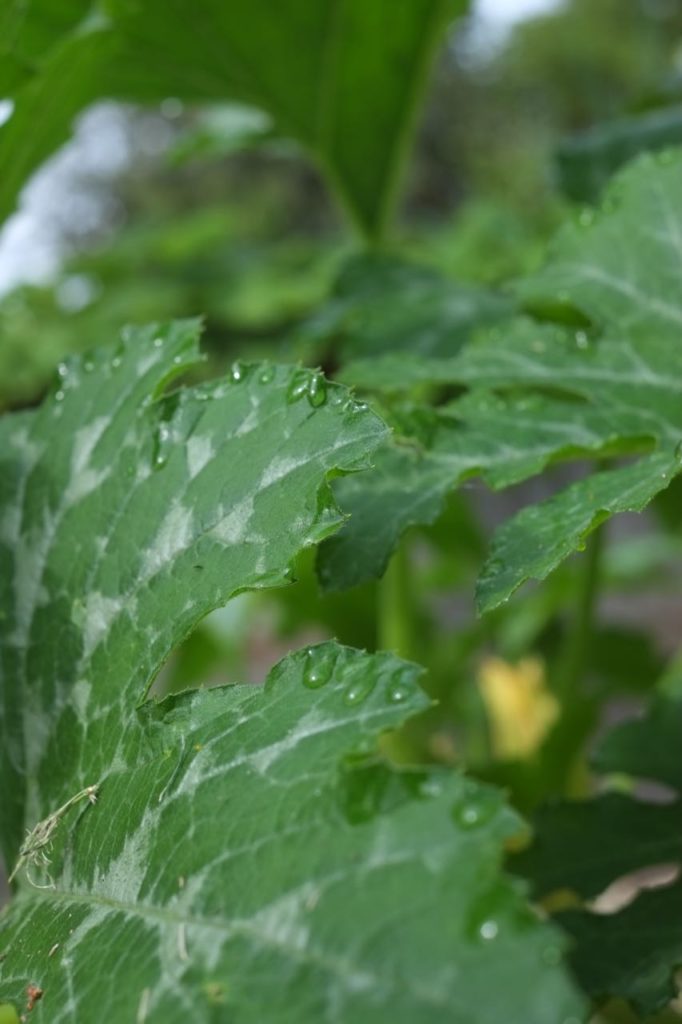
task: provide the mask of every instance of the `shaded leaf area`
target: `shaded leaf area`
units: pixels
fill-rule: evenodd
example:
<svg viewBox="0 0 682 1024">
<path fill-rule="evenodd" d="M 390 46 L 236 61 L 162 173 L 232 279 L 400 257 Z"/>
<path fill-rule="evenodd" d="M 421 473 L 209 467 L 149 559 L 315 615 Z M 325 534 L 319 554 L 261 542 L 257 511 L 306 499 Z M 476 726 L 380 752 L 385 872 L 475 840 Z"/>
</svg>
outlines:
<svg viewBox="0 0 682 1024">
<path fill-rule="evenodd" d="M 584 133 L 565 138 L 557 150 L 556 159 L 560 186 L 569 197 L 580 202 L 592 203 L 598 200 L 612 175 L 624 164 L 642 152 L 663 151 L 682 142 L 682 107 L 677 106 L 656 110 L 651 110 L 599 124 Z"/>
<path fill-rule="evenodd" d="M 235 365 L 226 380 L 163 394 L 171 378 L 196 363 L 197 324 L 180 322 L 128 331 L 118 350 L 103 350 L 61 366 L 56 390 L 38 411 L 0 420 L 2 436 L 0 582 L 4 626 L 0 650 L 2 754 L 1 834 L 7 862 L 13 862 L 25 815 L 36 819 L 79 778 L 80 737 L 88 730 L 104 766 L 119 756 L 121 715 L 131 700 L 141 697 L 170 651 L 206 613 L 245 588 L 282 585 L 290 580 L 289 563 L 301 549 L 332 533 L 341 520 L 324 479 L 330 472 L 361 467 L 386 432 L 376 415 L 356 405 L 342 386 L 328 385 L 320 374 L 289 367 Z"/>
<path fill-rule="evenodd" d="M 643 719 L 626 722 L 609 732 L 597 749 L 592 760 L 596 770 L 604 774 L 625 770 L 637 778 L 655 780 L 682 793 L 682 760 L 679 756 L 679 746 L 682 735 L 682 700 L 665 699 L 661 697 L 650 705 Z"/>
<path fill-rule="evenodd" d="M 536 395 L 521 401 L 478 389 L 463 398 L 435 409 L 416 405 L 395 406 L 387 416 L 396 433 L 376 454 L 372 470 L 359 476 L 333 481 L 334 496 L 350 518 L 339 532 L 321 545 L 318 555 L 318 575 L 324 589 L 344 589 L 383 574 L 391 554 L 405 531 L 412 526 L 432 523 L 440 516 L 448 493 L 461 482 L 479 475 L 493 488 L 501 489 L 534 475 L 558 458 L 603 451 L 611 443 L 617 451 L 623 439 L 613 420 L 598 409 L 590 409 L 576 402 L 549 402 Z"/>
<path fill-rule="evenodd" d="M 505 878 L 500 869 L 504 843 L 522 827 L 500 793 L 451 773 L 395 772 L 378 758 L 377 738 L 429 704 L 417 681 L 420 669 L 387 654 L 369 655 L 330 643 L 292 654 L 272 670 L 264 687 L 238 685 L 186 692 L 157 703 L 145 701 L 146 689 L 169 653 L 207 612 L 243 589 L 285 584 L 292 557 L 336 528 L 341 520 L 326 482 L 330 474 L 358 469 L 385 435 L 382 421 L 316 372 L 287 367 L 235 364 L 227 380 L 169 392 L 170 381 L 196 360 L 196 323 L 129 330 L 120 346 L 61 366 L 55 390 L 40 410 L 2 419 L 2 705 L 2 832 L 6 862 L 14 865 L 21 834 L 70 802 L 51 834 L 49 874 L 40 862 L 20 866 L 18 894 L 3 915 L 0 1001 L 23 1009 L 29 985 L 43 992 L 31 1018 L 53 1024 L 106 1014 L 108 1021 L 341 1021 L 456 1021 L 495 1024 L 503 1013 L 540 1024 L 581 1013 L 582 1003 L 561 968 L 561 939 L 529 909 L 520 885 Z M 97 804 L 72 798 L 97 786 Z"/>
<path fill-rule="evenodd" d="M 604 520 L 620 511 L 641 511 L 682 470 L 682 356 L 678 342 L 682 316 L 682 290 L 679 271 L 682 252 L 682 159 L 678 153 L 661 160 L 644 156 L 615 179 L 599 212 L 584 214 L 557 234 L 544 269 L 517 288 L 524 303 L 539 314 L 575 322 L 579 328 L 556 325 L 526 317 L 492 329 L 450 358 L 429 358 L 412 353 L 351 361 L 341 378 L 358 387 L 385 392 L 406 391 L 426 385 L 467 387 L 471 393 L 448 405 L 447 413 L 477 428 L 459 435 L 463 448 L 469 443 L 472 469 L 478 456 L 480 404 L 490 406 L 490 435 L 498 434 L 499 456 L 511 437 L 510 478 L 487 476 L 493 485 L 504 485 L 534 473 L 555 460 L 584 456 L 644 455 L 636 462 L 604 471 L 519 514 L 498 531 L 478 585 L 478 603 L 483 611 L 501 604 L 525 579 L 544 579 L 564 558 L 583 546 L 586 536 Z"/>
<path fill-rule="evenodd" d="M 679 751 L 682 722 L 682 703 L 658 696 L 653 702 L 645 718 L 621 725 L 612 731 L 598 749 L 594 761 L 600 771 L 663 783 L 673 791 L 669 800 L 654 803 L 613 791 L 585 802 L 565 802 L 543 808 L 535 818 L 535 840 L 527 850 L 512 859 L 512 869 L 530 880 L 538 897 L 569 889 L 583 901 L 593 899 L 619 879 L 635 871 L 682 864 L 682 794 Z M 682 886 L 678 881 L 662 888 L 638 893 L 634 882 L 632 903 L 611 913 L 599 907 L 575 909 L 557 914 L 555 919 L 574 940 L 570 960 L 580 985 L 596 999 L 619 997 L 629 1000 L 641 1013 L 650 1014 L 664 1007 L 675 994 L 674 973 L 682 960 Z"/>
<path fill-rule="evenodd" d="M 260 0 L 246 6 L 207 0 L 193 17 L 179 0 L 109 0 L 103 5 L 68 4 L 67 15 L 50 24 L 54 0 L 34 0 L 27 4 L 14 0 L 8 14 L 21 28 L 10 34 L 6 57 L 18 64 L 28 55 L 35 60 L 29 77 L 7 75 L 9 86 L 14 78 L 16 106 L 13 116 L 0 131 L 0 163 L 6 170 L 0 188 L 0 215 L 7 216 L 29 174 L 67 138 L 74 116 L 93 100 L 104 97 L 154 103 L 170 95 L 192 102 L 232 99 L 259 107 L 271 114 L 280 133 L 294 138 L 313 150 L 364 230 L 377 235 L 389 211 L 398 170 L 431 59 L 442 28 L 464 5 L 453 0 L 417 0 L 397 7 L 388 0 L 367 4 L 362 0 L 325 1 L 312 6 L 305 0 L 287 0 L 276 5 Z"/>
<path fill-rule="evenodd" d="M 96 983 L 98 1001 L 112 1021 L 208 1021 L 235 1015 L 241 1020 L 362 1021 L 498 1021 L 506 1007 L 523 1020 L 560 1022 L 579 1006 L 556 964 L 559 948 L 550 929 L 537 920 L 499 869 L 502 842 L 520 826 L 497 793 L 451 775 L 393 775 L 379 764 L 363 766 L 357 786 L 352 765 L 339 777 L 339 758 L 372 750 L 376 734 L 424 706 L 426 698 L 416 685 L 417 669 L 389 655 L 368 656 L 330 643 L 288 657 L 271 672 L 264 689 L 241 686 L 184 694 L 141 709 L 126 741 L 145 754 L 109 772 L 102 783 L 99 803 L 74 822 L 59 851 L 59 881 L 55 891 L 23 891 L 5 919 L 4 941 L 8 954 L 0 970 L 0 998 L 18 1000 L 29 979 L 43 988 L 42 1013 L 56 1023 L 84 1015 Z M 107 972 L 101 972 L 101 950 L 108 950 Z"/>
<path fill-rule="evenodd" d="M 426 266 L 382 255 L 371 254 L 353 258 L 343 268 L 336 282 L 331 299 L 295 332 L 320 352 L 327 350 L 334 361 L 344 362 L 362 357 L 375 357 L 397 352 L 411 356 L 443 357 L 455 355 L 475 330 L 501 320 L 513 311 L 512 300 L 491 290 L 459 283 Z"/>
</svg>

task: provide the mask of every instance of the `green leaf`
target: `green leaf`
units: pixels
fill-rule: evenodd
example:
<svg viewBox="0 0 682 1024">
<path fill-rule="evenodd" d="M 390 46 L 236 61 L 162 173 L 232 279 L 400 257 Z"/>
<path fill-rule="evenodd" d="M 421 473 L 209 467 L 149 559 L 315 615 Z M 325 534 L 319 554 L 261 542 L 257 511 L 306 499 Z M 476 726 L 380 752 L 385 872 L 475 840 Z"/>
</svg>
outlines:
<svg viewBox="0 0 682 1024">
<path fill-rule="evenodd" d="M 23 891 L 5 921 L 4 938 L 9 951 L 0 979 L 1 996 L 18 1000 L 28 977 L 41 983 L 44 1009 L 57 1024 L 84 1010 L 90 996 L 87 978 L 102 977 L 102 949 L 108 950 L 105 989 L 98 994 L 109 1020 L 211 1021 L 221 1012 L 245 1021 L 325 1020 L 390 1021 L 497 1021 L 503 1005 L 523 1020 L 560 1022 L 579 1005 L 544 950 L 558 951 L 547 928 L 534 919 L 512 887 L 498 876 L 501 842 L 519 826 L 498 795 L 453 776 L 389 778 L 378 768 L 364 768 L 360 802 L 352 776 L 338 783 L 339 756 L 371 748 L 376 734 L 427 702 L 415 685 L 416 669 L 388 655 L 369 656 L 328 643 L 285 659 L 269 676 L 264 690 L 240 686 L 182 695 L 146 707 L 128 722 L 121 763 L 102 782 L 99 802 L 63 829 L 57 890 Z M 500 959 L 506 984 L 491 995 L 490 980 Z M 457 822 L 480 812 L 480 827 Z"/>
<path fill-rule="evenodd" d="M 597 200 L 613 174 L 625 163 L 644 151 L 660 151 L 682 142 L 682 111 L 678 106 L 644 112 L 598 124 L 582 134 L 569 137 L 563 140 L 557 151 L 557 162 L 560 185 L 569 197 L 577 201 L 591 203 Z"/>
<path fill-rule="evenodd" d="M 465 5 L 451 0 L 415 0 L 397 6 L 389 0 L 328 0 L 312 5 L 306 0 L 286 0 L 274 6 L 267 0 L 241 5 L 205 0 L 191 16 L 180 0 L 108 0 L 103 14 L 87 17 L 70 32 L 57 35 L 30 80 L 17 90 L 14 114 L 0 132 L 0 164 L 9 171 L 0 184 L 0 215 L 7 216 L 30 173 L 68 136 L 74 116 L 93 100 L 106 97 L 153 103 L 172 95 L 191 102 L 235 100 L 270 112 L 280 133 L 300 141 L 315 154 L 364 232 L 380 235 L 392 208 L 397 181 L 434 50 L 446 22 Z M 54 0 L 32 0 L 30 16 L 38 22 L 54 4 Z"/>
<path fill-rule="evenodd" d="M 600 771 L 644 779 L 650 785 L 641 798 L 611 792 L 582 802 L 565 802 L 542 808 L 535 819 L 535 838 L 530 848 L 512 859 L 512 869 L 532 880 L 537 897 L 568 889 L 585 901 L 601 895 L 614 883 L 636 871 L 678 865 L 682 859 L 682 777 L 679 764 L 679 744 L 682 702 L 656 697 L 645 718 L 617 726 L 598 747 L 593 763 Z M 637 1009 L 648 1015 L 664 1007 L 675 996 L 674 974 L 682 955 L 682 929 L 680 921 L 682 886 L 678 881 L 651 892 L 640 892 L 641 884 L 631 879 L 627 889 L 630 904 L 618 909 L 597 904 L 559 913 L 555 919 L 575 941 L 570 960 L 581 985 L 595 998 L 621 997 L 631 1001 Z M 652 780 L 673 788 L 673 799 L 651 801 Z"/>
<path fill-rule="evenodd" d="M 408 527 L 433 523 L 441 513 L 448 493 L 463 481 L 479 474 L 492 488 L 501 489 L 531 476 L 559 458 L 604 451 L 610 441 L 619 443 L 616 420 L 597 409 L 591 410 L 573 402 L 549 402 L 535 395 L 521 401 L 478 389 L 462 399 L 434 410 L 416 406 L 394 410 L 391 418 L 399 439 L 384 446 L 376 453 L 374 467 L 367 473 L 334 481 L 335 499 L 350 518 L 340 531 L 321 545 L 318 557 L 318 574 L 324 589 L 344 589 L 383 574 L 391 554 Z"/>
<path fill-rule="evenodd" d="M 682 856 L 682 812 L 679 802 L 667 805 L 646 803 L 618 793 L 608 793 L 590 800 L 547 805 L 538 812 L 534 820 L 535 838 L 533 846 L 512 859 L 512 868 L 525 877 L 532 879 L 536 895 L 543 897 L 558 891 L 569 890 L 588 900 L 597 897 L 616 879 L 644 867 L 679 860 Z"/>
<path fill-rule="evenodd" d="M 639 461 L 594 475 L 537 506 L 525 510 L 500 529 L 478 585 L 479 608 L 486 611 L 502 603 L 527 579 L 543 579 L 566 557 L 583 547 L 587 535 L 607 518 L 621 511 L 640 511 L 682 471 L 682 355 L 678 341 L 682 317 L 682 288 L 678 271 L 682 216 L 682 158 L 679 153 L 658 159 L 643 157 L 616 179 L 600 212 L 585 214 L 563 228 L 551 248 L 547 266 L 517 289 L 528 307 L 547 315 L 572 316 L 581 326 L 577 331 L 524 318 L 493 329 L 450 358 L 425 358 L 418 355 L 359 360 L 346 369 L 342 379 L 359 386 L 393 390 L 427 384 L 467 386 L 473 393 L 449 405 L 448 413 L 477 428 L 460 438 L 459 458 L 469 453 L 473 466 L 481 452 L 476 396 L 490 407 L 490 440 L 497 436 L 500 455 L 509 437 L 510 477 L 497 483 L 515 482 L 558 459 L 589 455 L 600 457 L 646 453 Z M 490 390 L 499 393 L 497 406 L 489 397 Z"/>
<path fill-rule="evenodd" d="M 504 603 L 517 588 L 528 579 L 544 580 L 568 555 L 584 548 L 587 536 L 605 520 L 620 512 L 641 512 L 680 470 L 680 460 L 674 452 L 661 452 L 641 460 L 632 466 L 596 473 L 542 503 L 526 508 L 498 530 L 494 538 L 490 554 L 480 574 L 477 586 L 477 599 L 480 610 L 487 611 Z"/>
<path fill-rule="evenodd" d="M 426 266 L 382 255 L 367 254 L 347 261 L 336 281 L 333 297 L 296 332 L 319 346 L 333 346 L 332 355 L 336 362 L 370 356 L 374 358 L 398 352 L 410 359 L 416 355 L 434 357 L 454 355 L 469 338 L 474 330 L 497 321 L 511 312 L 512 304 L 509 299 L 489 290 L 456 282 Z"/>
<path fill-rule="evenodd" d="M 115 355 L 107 350 L 60 368 L 59 388 L 36 414 L 1 420 L 2 460 L 0 499 L 4 510 L 0 551 L 5 634 L 3 653 L 1 834 L 8 862 L 13 860 L 21 832 L 24 800 L 34 817 L 44 806 L 39 787 L 48 781 L 50 793 L 71 785 L 80 754 L 70 738 L 86 708 L 95 719 L 100 701 L 117 720 L 110 701 L 120 699 L 124 686 L 131 701 L 141 697 L 171 649 L 206 613 L 242 589 L 286 584 L 291 560 L 302 548 L 327 536 L 341 522 L 323 478 L 333 470 L 359 468 L 386 432 L 373 414 L 356 406 L 342 387 L 326 384 L 320 374 L 291 368 L 235 366 L 227 380 L 162 396 L 161 389 L 196 360 L 196 323 L 130 330 Z M 25 700 L 33 725 L 20 728 L 14 719 Z M 114 756 L 115 730 L 101 748 L 102 763 Z M 93 673 L 98 681 L 98 704 L 89 703 Z M 70 688 L 80 695 L 74 706 Z M 51 762 L 59 749 L 59 767 Z M 30 684 L 37 677 L 40 694 Z"/>
<path fill-rule="evenodd" d="M 640 779 L 657 781 L 682 793 L 682 766 L 677 749 L 682 730 L 682 701 L 659 696 L 649 706 L 644 717 L 623 723 L 609 732 L 599 745 L 593 756 L 593 764 L 598 771 L 605 774 L 623 772 Z"/>
<path fill-rule="evenodd" d="M 598 998 L 614 993 L 627 1000 L 643 1015 L 647 1016 L 662 1009 L 677 996 L 678 988 L 674 981 L 674 970 L 682 960 L 682 882 L 675 885 L 640 894 L 633 904 L 616 914 L 602 916 L 577 912 L 566 912 L 556 918 L 573 938 L 575 950 L 571 958 L 575 974 L 586 991 Z"/>
<path fill-rule="evenodd" d="M 386 433 L 378 418 L 316 372 L 284 367 L 235 365 L 228 380 L 169 392 L 169 382 L 195 359 L 196 324 L 130 331 L 120 347 L 61 367 L 55 391 L 41 409 L 0 420 L 2 558 L 1 828 L 7 864 L 15 865 L 23 828 L 32 830 L 18 869 L 19 892 L 3 916 L 0 1000 L 23 1007 L 29 983 L 44 993 L 34 1013 L 56 1024 L 105 1012 L 108 1021 L 336 1021 L 456 1021 L 466 1024 L 497 1024 L 503 1012 L 532 1024 L 561 1023 L 583 1010 L 560 965 L 561 944 L 499 870 L 505 842 L 521 828 L 500 793 L 448 772 L 394 772 L 378 758 L 377 739 L 429 704 L 416 682 L 421 670 L 388 654 L 370 655 L 329 643 L 297 652 L 275 666 L 263 687 L 226 686 L 149 701 L 148 687 L 171 650 L 209 610 L 245 588 L 282 585 L 294 554 L 336 529 L 340 520 L 325 482 L 330 473 L 358 469 Z M 48 832 L 52 888 L 34 889 L 27 881 L 49 881 L 40 863 L 23 862 Z M 95 806 L 83 798 L 97 786 Z"/>
</svg>

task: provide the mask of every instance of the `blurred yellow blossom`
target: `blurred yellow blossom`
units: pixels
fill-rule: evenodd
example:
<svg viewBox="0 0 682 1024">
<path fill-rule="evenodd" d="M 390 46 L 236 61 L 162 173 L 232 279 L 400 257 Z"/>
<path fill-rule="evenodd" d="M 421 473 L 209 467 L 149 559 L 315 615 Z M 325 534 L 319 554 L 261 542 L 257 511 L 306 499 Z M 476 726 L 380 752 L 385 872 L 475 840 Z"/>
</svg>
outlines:
<svg viewBox="0 0 682 1024">
<path fill-rule="evenodd" d="M 495 757 L 502 759 L 521 759 L 529 757 L 538 749 L 559 714 L 559 704 L 547 687 L 544 663 L 539 657 L 528 657 L 513 665 L 498 657 L 491 656 L 484 659 L 479 669 L 478 684 L 490 719 L 492 746 Z"/>
</svg>

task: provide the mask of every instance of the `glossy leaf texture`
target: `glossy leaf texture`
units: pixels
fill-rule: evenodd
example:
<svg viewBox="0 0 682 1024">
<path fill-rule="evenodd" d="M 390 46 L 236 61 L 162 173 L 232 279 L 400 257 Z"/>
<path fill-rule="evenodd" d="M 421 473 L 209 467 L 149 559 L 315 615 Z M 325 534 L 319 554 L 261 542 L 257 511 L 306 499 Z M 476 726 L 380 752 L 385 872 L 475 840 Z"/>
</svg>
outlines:
<svg viewBox="0 0 682 1024">
<path fill-rule="evenodd" d="M 582 802 L 561 802 L 539 811 L 535 823 L 535 840 L 528 850 L 512 859 L 512 868 L 532 881 L 537 898 L 569 890 L 583 907 L 558 913 L 555 918 L 573 939 L 571 961 L 580 984 L 598 1001 L 615 996 L 627 999 L 645 1016 L 663 1008 L 676 994 L 674 975 L 682 957 L 682 883 L 678 880 L 682 856 L 682 778 L 679 749 L 682 703 L 659 695 L 644 718 L 625 723 L 608 734 L 596 752 L 595 766 L 602 772 L 641 783 L 639 796 L 612 791 Z M 620 881 L 620 894 L 614 884 Z"/>
<path fill-rule="evenodd" d="M 537 1024 L 579 1016 L 583 1004 L 561 969 L 561 940 L 527 905 L 522 889 L 500 872 L 504 845 L 522 827 L 500 793 L 449 772 L 394 772 L 379 758 L 377 737 L 428 705 L 415 667 L 388 654 L 370 655 L 329 643 L 291 654 L 271 670 L 264 687 L 237 685 L 185 692 L 157 703 L 146 698 L 150 683 L 171 651 L 206 613 L 243 589 L 286 584 L 293 556 L 337 528 L 341 519 L 326 484 L 329 474 L 359 469 L 386 433 L 376 416 L 318 373 L 297 368 L 236 364 L 227 379 L 193 388 L 168 389 L 196 357 L 196 323 L 131 330 L 120 345 L 61 367 L 54 391 L 41 409 L 0 420 L 2 436 L 2 767 L 2 833 L 6 863 L 14 865 L 22 835 L 85 788 L 98 786 L 97 804 L 81 800 L 64 813 L 51 837 L 49 872 L 32 863 L 18 871 L 19 892 L 3 915 L 0 1001 L 24 1013 L 29 986 L 42 992 L 30 1019 L 58 1024 L 71 1020 L 125 1022 L 223 1021 L 443 1021 L 497 1024 L 502 1013 Z"/>
<path fill-rule="evenodd" d="M 393 393 L 426 386 L 465 387 L 470 393 L 446 406 L 448 421 L 459 418 L 461 426 L 448 448 L 453 457 L 441 479 L 443 492 L 462 478 L 450 468 L 463 460 L 466 474 L 483 473 L 494 486 L 504 486 L 537 472 L 554 461 L 582 457 L 638 456 L 634 462 L 601 471 L 521 513 L 498 531 L 478 585 L 478 604 L 483 611 L 501 604 L 528 578 L 543 579 L 567 556 L 583 547 L 588 534 L 604 520 L 621 511 L 641 511 L 682 469 L 682 360 L 679 343 L 682 303 L 679 269 L 682 250 L 682 159 L 679 153 L 639 159 L 615 180 L 600 211 L 584 213 L 558 233 L 544 269 L 518 287 L 519 298 L 536 314 L 493 328 L 449 359 L 403 354 L 356 361 L 345 368 L 341 378 L 359 387 Z M 438 430 L 429 438 L 408 429 L 405 435 L 421 446 L 425 466 L 439 455 L 444 432 Z M 404 511 L 388 503 L 385 513 L 389 537 Z M 487 446 L 481 450 L 481 410 L 487 408 Z M 578 324 L 572 328 L 546 322 L 548 317 Z M 368 475 L 367 484 L 381 498 L 381 486 Z M 491 451 L 501 470 L 490 470 Z M 332 543 L 337 548 L 343 541 L 343 532 Z M 359 500 L 355 491 L 347 511 Z"/>
<path fill-rule="evenodd" d="M 274 5 L 267 0 L 244 5 L 205 0 L 190 12 L 180 0 L 110 0 L 85 11 L 71 0 L 10 0 L 10 13 L 19 28 L 9 35 L 5 58 L 20 65 L 26 53 L 39 58 L 27 79 L 20 75 L 11 94 L 16 103 L 13 115 L 0 132 L 0 164 L 5 170 L 0 187 L 0 216 L 7 216 L 29 174 L 67 138 L 75 115 L 94 100 L 108 97 L 153 104 L 170 95 L 191 102 L 234 100 L 261 108 L 273 116 L 278 131 L 311 149 L 364 231 L 377 236 L 390 212 L 400 169 L 435 48 L 447 21 L 465 7 L 459 0 L 414 0 L 397 6 L 389 0 L 326 0 L 312 5 L 306 0 L 285 0 Z"/>
</svg>

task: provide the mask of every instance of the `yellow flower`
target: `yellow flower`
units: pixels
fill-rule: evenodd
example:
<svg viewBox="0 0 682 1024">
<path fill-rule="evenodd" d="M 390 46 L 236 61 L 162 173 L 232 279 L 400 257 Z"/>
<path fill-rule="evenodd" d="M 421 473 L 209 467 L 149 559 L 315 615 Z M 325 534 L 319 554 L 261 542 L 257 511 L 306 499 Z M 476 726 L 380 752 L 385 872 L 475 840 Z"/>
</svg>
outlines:
<svg viewBox="0 0 682 1024">
<path fill-rule="evenodd" d="M 539 657 L 528 657 L 513 665 L 497 657 L 486 657 L 479 668 L 478 683 L 490 721 L 493 751 L 497 759 L 523 759 L 532 755 L 539 747 L 559 714 L 559 703 L 546 686 L 544 663 Z"/>
</svg>

